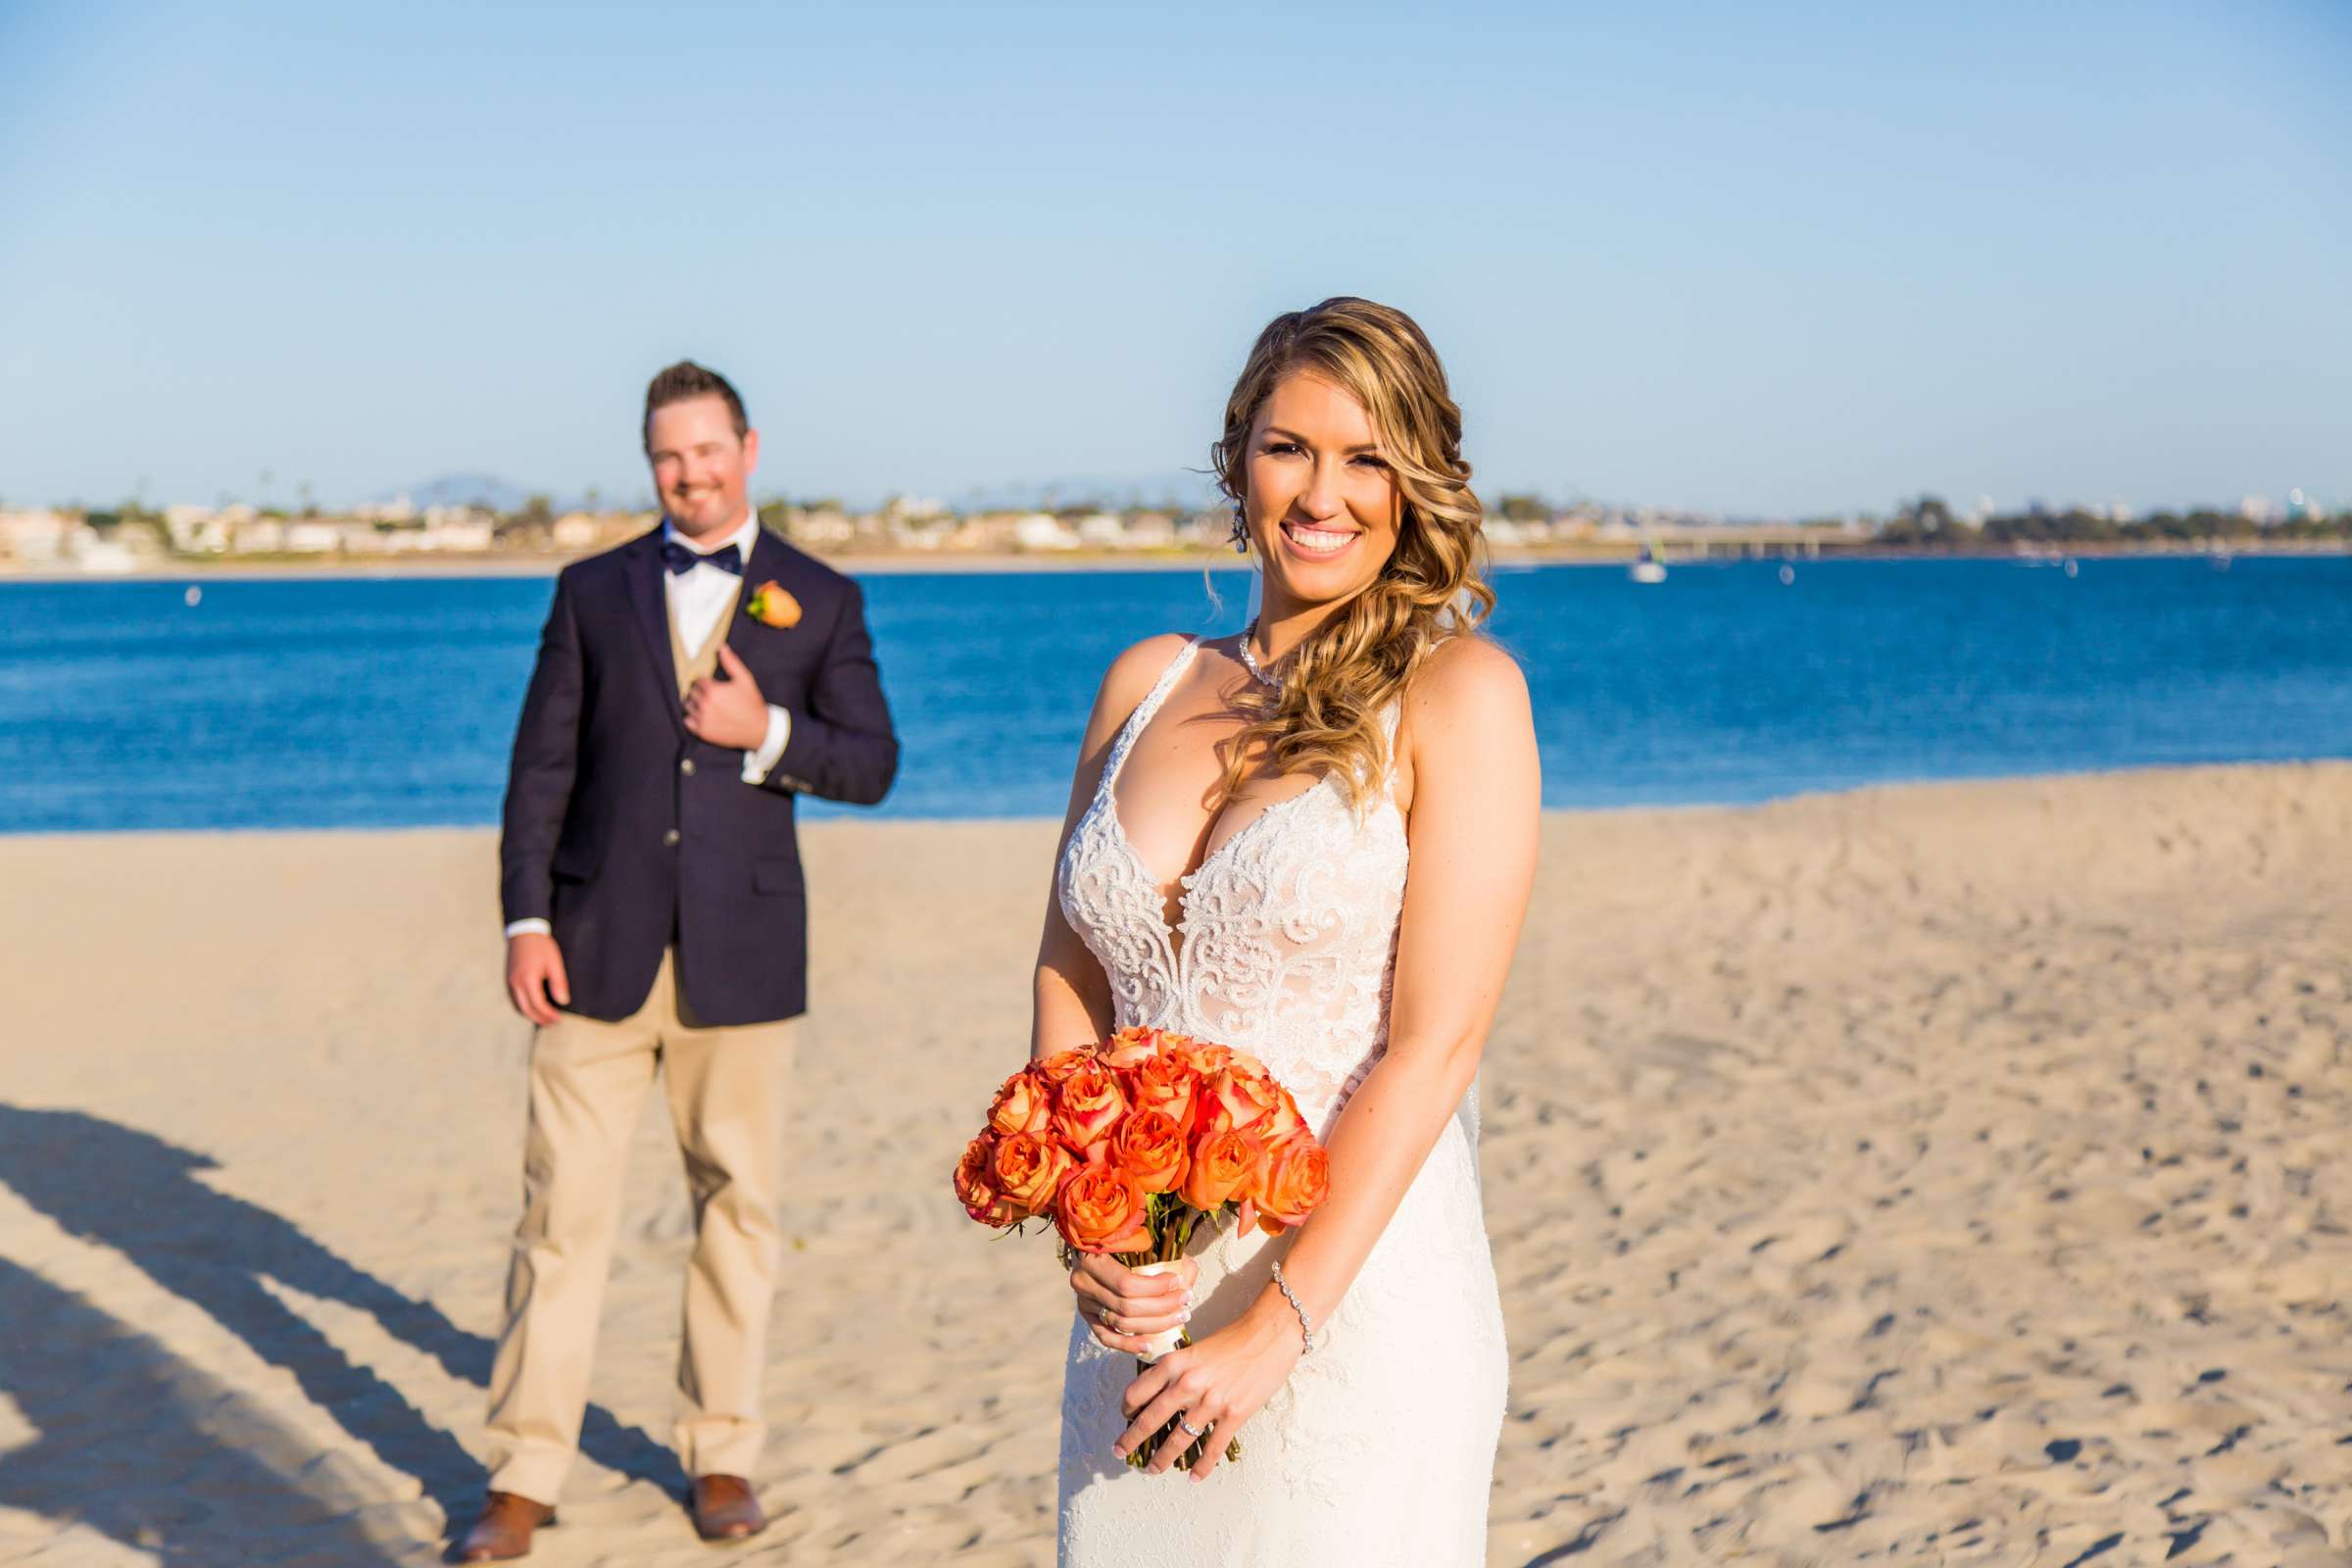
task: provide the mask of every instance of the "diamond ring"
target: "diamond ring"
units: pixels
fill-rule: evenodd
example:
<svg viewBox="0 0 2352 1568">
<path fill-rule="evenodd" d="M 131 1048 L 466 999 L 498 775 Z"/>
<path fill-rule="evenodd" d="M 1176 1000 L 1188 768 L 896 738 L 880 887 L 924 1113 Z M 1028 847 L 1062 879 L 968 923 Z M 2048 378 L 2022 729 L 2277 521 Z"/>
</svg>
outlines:
<svg viewBox="0 0 2352 1568">
<path fill-rule="evenodd" d="M 1205 1436 L 1206 1429 L 1195 1427 L 1185 1419 L 1185 1412 L 1179 1411 L 1175 1417 L 1176 1424 L 1192 1437 L 1198 1439 Z"/>
</svg>

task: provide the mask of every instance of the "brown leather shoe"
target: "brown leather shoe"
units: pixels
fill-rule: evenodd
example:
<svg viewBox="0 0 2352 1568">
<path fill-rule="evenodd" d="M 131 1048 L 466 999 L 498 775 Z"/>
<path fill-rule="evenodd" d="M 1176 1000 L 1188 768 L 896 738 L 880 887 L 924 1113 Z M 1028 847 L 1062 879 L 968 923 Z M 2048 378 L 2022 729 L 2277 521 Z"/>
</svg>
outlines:
<svg viewBox="0 0 2352 1568">
<path fill-rule="evenodd" d="M 527 1555 L 535 1529 L 556 1522 L 553 1507 L 514 1494 L 489 1491 L 483 1510 L 454 1552 L 453 1560 L 463 1563 L 516 1559 Z"/>
<path fill-rule="evenodd" d="M 692 1489 L 692 1509 L 697 1531 L 705 1541 L 725 1542 L 745 1540 L 763 1530 L 768 1522 L 749 1482 L 741 1477 L 714 1474 L 694 1478 Z"/>
</svg>

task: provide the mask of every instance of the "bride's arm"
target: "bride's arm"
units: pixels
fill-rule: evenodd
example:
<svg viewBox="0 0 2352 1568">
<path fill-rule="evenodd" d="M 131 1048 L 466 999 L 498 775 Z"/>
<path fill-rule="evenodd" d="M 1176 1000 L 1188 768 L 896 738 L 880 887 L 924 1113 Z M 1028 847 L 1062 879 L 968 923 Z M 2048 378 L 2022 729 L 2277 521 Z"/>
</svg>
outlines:
<svg viewBox="0 0 2352 1568">
<path fill-rule="evenodd" d="M 1473 1082 L 1523 920 L 1534 877 L 1541 811 L 1539 764 L 1524 676 L 1506 655 L 1488 642 L 1464 639 L 1435 654 L 1408 696 L 1404 732 L 1411 768 L 1410 868 L 1402 906 L 1387 1054 L 1347 1103 L 1328 1141 L 1331 1198 L 1298 1233 L 1283 1264 L 1287 1281 L 1320 1330 L 1348 1288 Z M 1231 1436 L 1285 1380 L 1303 1349 L 1298 1315 L 1271 1283 L 1234 1325 L 1159 1362 L 1131 1385 L 1125 1405 L 1138 1416 L 1118 1443 L 1122 1454 L 1184 1408 L 1195 1427 L 1216 1419 Z M 1212 1471 L 1225 1446 L 1212 1443 L 1194 1479 Z M 1164 1470 L 1176 1446 L 1168 1445 L 1153 1463 Z"/>
<path fill-rule="evenodd" d="M 1187 640 L 1168 633 L 1135 644 L 1115 659 L 1104 675 L 1086 727 L 1063 824 L 1050 870 L 1047 905 L 1034 980 L 1032 1060 L 1103 1039 L 1111 1032 L 1112 1011 L 1107 981 L 1100 964 L 1062 915 L 1057 886 L 1060 861 L 1076 824 L 1091 803 L 1116 734 Z"/>
<path fill-rule="evenodd" d="M 1087 725 L 1062 831 L 1056 846 L 1037 964 L 1031 1051 L 1033 1060 L 1108 1037 L 1113 1019 L 1108 984 L 1101 965 L 1063 917 L 1058 897 L 1058 868 L 1075 825 L 1091 804 L 1116 734 L 1186 643 L 1182 636 L 1166 635 L 1146 640 L 1122 653 L 1106 672 Z M 1173 1275 L 1148 1276 L 1135 1273 L 1107 1255 L 1083 1256 L 1068 1275 L 1078 1307 L 1097 1342 L 1113 1350 L 1136 1354 L 1147 1348 L 1146 1337 L 1183 1323 L 1189 1316 L 1190 1289 L 1196 1273 L 1189 1261 Z"/>
</svg>

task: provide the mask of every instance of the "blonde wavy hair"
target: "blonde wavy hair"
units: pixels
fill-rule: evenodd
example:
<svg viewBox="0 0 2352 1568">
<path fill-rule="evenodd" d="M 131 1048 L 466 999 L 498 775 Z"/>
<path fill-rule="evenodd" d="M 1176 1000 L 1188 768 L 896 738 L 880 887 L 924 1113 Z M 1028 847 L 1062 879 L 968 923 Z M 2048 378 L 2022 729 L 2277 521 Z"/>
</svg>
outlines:
<svg viewBox="0 0 2352 1568">
<path fill-rule="evenodd" d="M 1401 311 L 1359 298 L 1338 297 L 1276 318 L 1258 336 L 1229 399 L 1211 461 L 1221 489 L 1239 506 L 1246 505 L 1247 451 L 1256 417 L 1279 382 L 1296 371 L 1316 373 L 1352 395 L 1365 408 L 1400 496 L 1396 546 L 1373 582 L 1315 628 L 1294 651 L 1278 691 L 1251 686 L 1233 703 L 1246 721 L 1229 746 L 1219 801 L 1231 799 L 1251 770 L 1329 772 L 1354 805 L 1384 781 L 1393 762 L 1381 715 L 1401 697 L 1425 661 L 1447 639 L 1474 634 L 1495 601 L 1487 576 L 1482 504 L 1469 485 L 1471 467 L 1461 457 L 1461 417 L 1436 352 L 1419 326 Z"/>
</svg>

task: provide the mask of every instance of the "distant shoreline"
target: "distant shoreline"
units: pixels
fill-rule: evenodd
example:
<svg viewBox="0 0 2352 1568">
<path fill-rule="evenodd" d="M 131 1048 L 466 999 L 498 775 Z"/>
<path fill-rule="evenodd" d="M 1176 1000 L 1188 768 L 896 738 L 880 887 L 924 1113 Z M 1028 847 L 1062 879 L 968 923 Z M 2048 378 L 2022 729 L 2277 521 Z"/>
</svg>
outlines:
<svg viewBox="0 0 2352 1568">
<path fill-rule="evenodd" d="M 2317 755 L 2298 759 L 2264 759 L 2076 768 L 2047 768 L 2009 774 L 1910 776 L 1804 790 L 1753 800 L 1703 800 L 1542 807 L 1541 815 L 1549 822 L 1728 818 L 1838 808 L 1841 803 L 1906 799 L 1949 805 L 2025 789 L 2040 790 L 2161 787 L 2167 779 L 2297 779 L 2339 775 L 2352 780 L 2352 758 Z M 0 828 L 0 856 L 14 846 L 44 843 L 64 845 L 116 841 L 199 843 L 236 840 L 280 842 L 306 838 L 323 842 L 452 836 L 493 840 L 501 829 L 495 819 L 440 822 L 130 827 Z M 901 816 L 831 812 L 803 819 L 802 832 L 853 834 L 920 834 L 942 829 L 1043 827 L 1059 821 L 1057 812 Z"/>
<path fill-rule="evenodd" d="M 127 570 L 95 572 L 47 566 L 24 568 L 0 564 L 0 585 L 172 581 L 461 579 L 548 577 L 583 557 L 483 557 L 426 560 L 392 558 L 374 561 L 247 561 L 234 558 L 183 559 L 139 564 Z M 1183 557 L 1104 552 L 1071 552 L 1053 555 L 915 555 L 817 556 L 824 564 L 851 575 L 953 574 L 969 575 L 1101 571 L 1246 571 L 1247 561 L 1223 554 Z M 1808 565 L 1848 561 L 1987 561 L 2024 563 L 2080 560 L 2343 557 L 2352 554 L 2352 543 L 2323 541 L 2217 551 L 2198 549 L 2096 548 L 2043 552 L 1842 549 L 1815 556 L 1782 553 L 1743 555 L 1733 541 L 1704 557 L 1669 556 L 1664 564 L 1675 569 L 1755 561 Z M 1499 549 L 1491 557 L 1496 566 L 1561 565 L 1623 569 L 1631 555 Z"/>
</svg>

